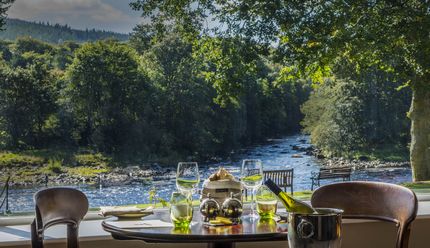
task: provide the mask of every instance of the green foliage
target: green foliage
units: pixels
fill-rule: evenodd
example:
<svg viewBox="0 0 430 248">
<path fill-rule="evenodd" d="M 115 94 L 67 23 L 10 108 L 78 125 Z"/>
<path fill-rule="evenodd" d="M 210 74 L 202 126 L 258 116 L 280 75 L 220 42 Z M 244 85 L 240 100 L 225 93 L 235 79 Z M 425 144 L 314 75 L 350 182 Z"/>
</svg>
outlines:
<svg viewBox="0 0 430 248">
<path fill-rule="evenodd" d="M 6 14 L 8 10 L 14 1 L 15 0 L 0 0 L 0 31 L 2 31 L 4 29 Z"/>
<path fill-rule="evenodd" d="M 77 130 L 84 145 L 94 146 L 103 151 L 112 152 L 117 152 L 124 147 L 133 135 L 130 131 L 132 126 L 137 123 L 142 101 L 145 97 L 145 80 L 139 70 L 139 65 L 135 51 L 126 45 L 113 41 L 86 43 L 76 51 L 73 63 L 67 68 L 66 79 L 69 83 L 66 89 L 67 100 L 75 120 L 79 125 Z"/>
<path fill-rule="evenodd" d="M 428 122 L 430 117 L 429 104 L 430 80 L 430 40 L 427 35 L 430 25 L 430 2 L 414 0 L 408 1 L 376 1 L 370 0 L 356 1 L 346 0 L 322 1 L 309 0 L 299 1 L 252 1 L 190 0 L 178 1 L 156 0 L 136 0 L 130 5 L 136 10 L 141 11 L 144 17 L 150 17 L 158 34 L 162 34 L 167 26 L 177 25 L 183 28 L 183 35 L 188 36 L 194 33 L 209 33 L 224 37 L 240 37 L 251 40 L 255 40 L 267 48 L 274 48 L 277 60 L 284 63 L 283 77 L 289 79 L 311 79 L 316 87 L 325 82 L 325 78 L 333 76 L 346 81 L 352 78 L 354 82 L 370 83 L 369 88 L 375 88 L 374 80 L 364 78 L 367 76 L 387 73 L 391 75 L 391 80 L 379 80 L 386 88 L 388 83 L 395 82 L 397 87 L 411 86 L 413 99 L 409 114 L 411 121 L 411 163 L 414 170 L 414 178 L 420 180 L 429 180 L 430 170 L 428 163 L 430 139 Z M 396 100 L 395 94 L 378 94 L 382 101 L 357 98 L 360 107 L 355 106 L 354 94 L 344 99 L 325 92 L 332 99 L 314 98 L 314 102 L 319 101 L 330 106 L 306 106 L 307 112 L 318 109 L 332 113 L 314 117 L 325 123 L 319 125 L 307 124 L 318 137 L 325 150 L 331 150 L 335 153 L 353 149 L 368 144 L 397 142 L 391 136 L 393 130 L 403 130 L 406 120 L 402 117 L 394 118 L 391 114 L 399 115 L 405 106 L 395 101 L 399 108 L 394 110 L 390 107 L 374 108 L 372 102 L 378 104 L 389 98 Z M 385 123 L 379 122 L 378 115 L 367 109 L 362 109 L 370 106 L 378 111 L 393 110 L 390 114 L 380 114 L 388 121 L 395 120 L 395 128 L 388 128 L 387 134 Z M 362 113 L 370 114 L 373 123 L 366 123 Z M 210 17 L 212 23 L 222 23 L 208 28 L 207 22 Z M 357 85 L 353 83 L 350 87 L 354 91 Z M 369 135 L 362 133 L 363 129 L 369 131 Z M 401 140 L 407 136 L 401 131 Z M 230 85 L 223 83 L 225 89 Z M 387 137 L 386 142 L 380 139 Z M 339 118 L 339 114 L 346 119 Z"/>
<path fill-rule="evenodd" d="M 45 160 L 42 158 L 36 156 L 26 155 L 19 154 L 10 152 L 1 152 L 0 155 L 0 167 L 19 168 L 19 167 L 32 166 L 41 166 L 43 165 Z"/>
<path fill-rule="evenodd" d="M 5 22 L 5 26 L 6 30 L 0 32 L 0 39 L 9 40 L 14 40 L 20 37 L 32 37 L 39 40 L 55 44 L 61 44 L 66 41 L 84 42 L 102 40 L 112 38 L 122 41 L 128 40 L 128 35 L 109 31 L 91 29 L 81 30 L 73 29 L 67 25 L 53 24 L 37 22 L 32 22 L 16 19 L 7 19 Z"/>
<path fill-rule="evenodd" d="M 104 168 L 119 160 L 169 162 L 192 157 L 204 160 L 215 155 L 222 155 L 249 144 L 299 130 L 302 117 L 299 107 L 307 98 L 310 90 L 309 85 L 285 79 L 279 76 L 281 66 L 272 62 L 269 58 L 258 55 L 256 44 L 238 38 L 228 39 L 205 37 L 194 40 L 180 35 L 176 29 L 163 36 L 152 36 L 145 46 L 138 47 L 139 54 L 127 44 L 110 40 L 82 44 L 69 42 L 59 45 L 51 45 L 29 38 L 21 38 L 14 43 L 4 42 L 4 48 L 13 52 L 11 59 L 0 63 L 3 75 L 0 93 L 6 96 L 0 100 L 4 102 L 0 118 L 0 143 L 4 149 L 36 149 L 32 155 L 62 161 L 65 165 L 86 168 L 75 173 L 94 175 L 97 168 Z M 59 154 L 51 154 L 52 147 L 71 151 Z M 137 28 L 134 35 L 139 36 L 142 31 Z M 78 153 L 80 147 L 90 152 Z M 133 47 L 139 43 L 130 43 Z"/>
<path fill-rule="evenodd" d="M 50 174 L 54 173 L 55 174 L 59 174 L 63 172 L 62 163 L 62 161 L 56 160 L 49 160 L 47 165 L 44 169 L 45 172 Z"/>
<path fill-rule="evenodd" d="M 410 156 L 409 152 L 409 148 L 403 144 L 399 143 L 400 144 L 383 144 L 375 145 L 372 147 L 365 147 L 359 150 L 352 152 L 350 156 L 355 159 L 361 159 L 366 158 L 370 160 L 375 160 L 395 162 L 401 162 L 408 161 Z"/>
<path fill-rule="evenodd" d="M 363 125 L 363 99 L 360 95 L 363 85 L 354 81 L 356 87 L 351 87 L 352 82 L 340 80 L 327 81 L 319 88 L 314 91 L 309 100 L 303 105 L 302 110 L 306 116 L 302 124 L 304 127 L 304 131 L 310 133 L 312 142 L 327 152 L 333 152 L 333 155 L 342 155 L 342 153 L 356 149 L 364 145 L 364 140 L 362 140 Z"/>
<path fill-rule="evenodd" d="M 168 205 L 168 201 L 160 197 L 157 197 L 157 189 L 154 187 L 153 186 L 149 192 L 148 191 L 149 195 L 149 200 L 154 208 L 157 206 L 157 200 L 160 203 L 162 207 L 167 207 Z"/>
<path fill-rule="evenodd" d="M 96 167 L 106 167 L 111 161 L 112 160 L 108 157 L 104 156 L 100 153 L 92 154 L 87 153 L 83 154 L 77 154 L 73 157 L 76 162 L 76 166 Z"/>
<path fill-rule="evenodd" d="M 6 61 L 10 61 L 10 60 L 12 57 L 13 56 L 11 51 L 9 47 L 10 43 L 9 42 L 1 41 L 0 39 L 0 58 L 4 59 Z"/>
<path fill-rule="evenodd" d="M 157 146 L 158 154 L 167 155 L 172 151 L 182 154 L 187 154 L 194 155 L 205 152 L 212 147 L 211 142 L 212 136 L 209 120 L 211 112 L 210 106 L 212 102 L 210 98 L 211 88 L 202 81 L 198 76 L 198 61 L 192 59 L 192 45 L 187 42 L 176 35 L 172 34 L 151 47 L 143 56 L 143 69 L 153 83 L 152 97 L 149 102 L 152 111 L 147 113 L 153 116 L 151 123 L 155 130 L 159 132 L 158 137 L 153 137 L 153 145 Z"/>
<path fill-rule="evenodd" d="M 138 24 L 137 26 L 133 28 L 133 32 L 131 34 L 129 42 L 132 47 L 136 49 L 139 53 L 143 54 L 146 50 L 150 49 L 152 45 L 154 45 L 155 41 L 154 32 L 151 25 L 143 24 Z"/>
<path fill-rule="evenodd" d="M 28 144 L 36 144 L 43 141 L 40 140 L 43 132 L 43 127 L 46 119 L 55 109 L 54 95 L 50 79 L 50 74 L 44 64 L 37 63 L 25 68 L 18 67 L 13 69 L 3 65 L 0 70 L 0 143 L 7 147 L 13 148 L 24 147 Z"/>
<path fill-rule="evenodd" d="M 387 79 L 380 75 L 376 77 L 370 73 L 364 81 L 361 77 L 361 81 L 335 79 L 327 81 L 315 90 L 308 101 L 303 105 L 302 110 L 305 115 L 303 122 L 304 130 L 311 134 L 311 139 L 326 155 L 345 156 L 354 156 L 361 153 L 367 154 L 371 158 L 386 160 L 400 159 L 382 151 L 381 147 L 387 146 L 393 148 L 397 146 L 406 147 L 409 137 L 409 124 L 406 116 L 406 112 L 410 103 L 410 93 L 396 90 L 396 83 L 383 81 Z M 402 158 L 404 159 L 405 152 L 403 147 Z M 392 149 L 393 153 L 402 149 Z"/>
<path fill-rule="evenodd" d="M 51 52 L 54 48 L 52 46 L 46 43 L 36 39 L 29 37 L 21 37 L 16 40 L 14 44 L 15 52 L 20 53 L 18 54 L 23 54 L 27 52 L 31 52 L 39 54 L 43 54 Z"/>
<path fill-rule="evenodd" d="M 239 97 L 245 86 L 256 73 L 256 67 L 255 63 L 258 58 L 258 54 L 254 52 L 252 44 L 248 44 L 242 40 L 237 39 L 208 38 L 199 39 L 198 49 L 195 55 L 199 57 L 198 59 L 202 61 L 202 71 L 200 72 L 204 79 L 210 83 L 217 93 L 217 97 L 213 100 L 224 108 L 227 104 L 239 105 Z"/>
</svg>

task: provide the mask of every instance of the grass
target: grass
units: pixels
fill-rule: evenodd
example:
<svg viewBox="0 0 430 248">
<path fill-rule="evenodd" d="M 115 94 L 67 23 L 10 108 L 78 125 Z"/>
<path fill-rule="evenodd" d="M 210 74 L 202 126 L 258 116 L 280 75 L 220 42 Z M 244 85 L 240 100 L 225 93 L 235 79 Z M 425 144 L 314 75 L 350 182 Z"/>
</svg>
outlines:
<svg viewBox="0 0 430 248">
<path fill-rule="evenodd" d="M 347 157 L 350 157 L 356 159 L 378 160 L 390 162 L 400 162 L 409 161 L 409 148 L 405 146 L 391 144 L 387 144 L 382 146 L 378 146 L 371 148 L 354 152 Z"/>
<path fill-rule="evenodd" d="M 23 154 L 19 154 L 11 152 L 0 152 L 0 167 L 16 168 L 28 166 L 40 166 L 44 164 L 45 163 L 45 159 L 41 157 Z"/>
<path fill-rule="evenodd" d="M 69 174 L 80 175 L 78 176 L 87 177 L 94 177 L 102 173 L 106 173 L 110 171 L 110 168 L 106 167 L 106 166 L 101 168 L 97 168 L 85 166 L 81 166 L 79 167 L 70 167 L 66 169 Z"/>
<path fill-rule="evenodd" d="M 96 167 L 101 166 L 101 167 L 105 167 L 106 166 L 112 162 L 112 159 L 100 153 L 98 153 L 92 154 L 89 153 L 85 154 L 76 154 L 74 157 L 74 161 L 76 162 L 76 166 Z"/>
<path fill-rule="evenodd" d="M 40 169 L 40 171 L 46 174 L 59 174 L 63 172 L 64 171 L 62 166 L 62 162 L 58 160 L 49 160 L 47 165 L 44 167 Z"/>
<path fill-rule="evenodd" d="M 416 193 L 426 194 L 430 194 L 430 181 L 423 181 L 419 182 L 411 182 L 400 184 L 406 187 L 411 189 L 412 190 Z"/>
<path fill-rule="evenodd" d="M 4 174 L 0 176 L 1 180 L 5 179 L 9 173 L 13 175 L 15 182 L 32 182 L 35 176 L 43 174 L 51 175 L 55 175 L 63 173 L 87 178 L 94 177 L 101 173 L 109 172 L 111 167 L 117 165 L 112 162 L 112 158 L 99 153 L 92 153 L 88 151 L 80 151 L 66 148 L 64 149 L 44 149 L 15 152 L 5 151 L 0 151 L 0 167 L 7 168 L 8 173 L 2 173 Z"/>
<path fill-rule="evenodd" d="M 302 191 L 294 192 L 294 193 L 293 197 L 299 200 L 310 200 L 312 195 L 313 191 L 307 190 L 306 191 Z"/>
</svg>

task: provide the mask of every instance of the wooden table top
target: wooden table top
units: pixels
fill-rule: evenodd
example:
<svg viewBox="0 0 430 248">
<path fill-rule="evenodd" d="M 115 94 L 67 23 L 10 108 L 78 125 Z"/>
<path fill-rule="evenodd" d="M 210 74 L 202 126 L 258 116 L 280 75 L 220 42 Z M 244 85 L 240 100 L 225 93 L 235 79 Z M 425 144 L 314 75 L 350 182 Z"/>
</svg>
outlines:
<svg viewBox="0 0 430 248">
<path fill-rule="evenodd" d="M 118 228 L 110 223 L 118 221 L 116 218 L 108 219 L 102 222 L 102 226 L 105 231 L 110 232 L 115 239 L 128 240 L 142 240 L 147 242 L 168 243 L 199 243 L 222 242 L 238 242 L 261 241 L 278 241 L 287 240 L 287 224 L 283 224 L 277 223 L 273 220 L 254 220 L 256 221 L 243 220 L 241 224 L 226 226 L 208 226 L 203 224 L 202 217 L 199 212 L 195 208 L 192 225 L 187 229 L 179 229 L 171 227 L 155 228 Z M 158 210 L 152 215 L 144 218 L 144 220 L 157 219 L 170 222 L 169 210 Z"/>
</svg>

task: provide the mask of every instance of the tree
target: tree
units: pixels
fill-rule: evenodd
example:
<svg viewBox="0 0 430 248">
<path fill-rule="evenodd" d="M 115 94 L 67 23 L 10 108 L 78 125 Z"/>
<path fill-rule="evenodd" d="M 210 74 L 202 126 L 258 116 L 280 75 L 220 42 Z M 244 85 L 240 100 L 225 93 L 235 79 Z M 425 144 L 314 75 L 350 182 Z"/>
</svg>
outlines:
<svg viewBox="0 0 430 248">
<path fill-rule="evenodd" d="M 0 41 L 0 58 L 2 58 L 7 61 L 10 61 L 12 57 L 12 53 L 9 48 L 10 42 L 4 41 Z"/>
<path fill-rule="evenodd" d="M 16 53 L 23 54 L 27 52 L 32 52 L 40 54 L 44 54 L 49 53 L 54 50 L 53 46 L 49 44 L 39 40 L 31 38 L 32 37 L 22 37 L 17 39 L 14 45 Z"/>
<path fill-rule="evenodd" d="M 3 26 L 5 25 L 6 13 L 14 1 L 15 0 L 0 0 L 0 31 L 3 30 Z"/>
<path fill-rule="evenodd" d="M 40 147 L 45 144 L 43 135 L 45 122 L 49 116 L 54 113 L 56 106 L 54 100 L 54 93 L 51 75 L 45 64 L 36 63 L 24 68 L 19 67 L 12 69 L 5 65 L 0 65 L 0 132 L 3 145 L 9 148 Z"/>
<path fill-rule="evenodd" d="M 76 52 L 72 64 L 67 68 L 66 77 L 68 84 L 66 91 L 67 100 L 65 104 L 69 107 L 75 118 L 80 136 L 81 145 L 89 145 L 105 152 L 118 153 L 127 148 L 128 141 L 133 140 L 132 128 L 141 116 L 137 113 L 142 106 L 141 102 L 145 97 L 146 80 L 140 72 L 138 58 L 136 52 L 125 44 L 109 40 L 83 44 Z"/>
<path fill-rule="evenodd" d="M 205 82 L 199 74 L 200 70 L 199 61 L 193 58 L 193 48 L 192 43 L 188 42 L 180 37 L 174 31 L 147 48 L 143 56 L 143 68 L 149 76 L 154 87 L 154 93 L 151 99 L 151 104 L 156 111 L 152 119 L 153 126 L 158 127 L 159 135 L 158 153 L 165 154 L 171 154 L 173 150 L 180 155 L 205 156 L 212 153 L 214 149 L 211 118 L 211 110 L 210 108 L 212 101 L 211 97 L 213 93 L 211 86 Z"/>
<path fill-rule="evenodd" d="M 152 26 L 147 24 L 138 24 L 137 26 L 133 28 L 133 32 L 131 33 L 129 42 L 131 46 L 137 50 L 140 54 L 142 54 L 152 46 L 154 42 L 154 32 Z"/>
<path fill-rule="evenodd" d="M 202 63 L 201 72 L 206 81 L 210 83 L 217 93 L 217 95 L 214 101 L 221 106 L 225 106 L 229 104 L 238 105 L 240 96 L 248 83 L 250 77 L 256 76 L 256 62 L 259 58 L 258 54 L 255 50 L 254 44 L 249 43 L 245 40 L 237 38 L 221 38 L 203 37 L 197 41 L 195 56 Z"/>
<path fill-rule="evenodd" d="M 132 5 L 135 9 L 142 10 L 144 16 L 150 16 L 156 20 L 186 23 L 191 27 L 198 28 L 209 14 L 228 26 L 225 33 L 237 33 L 268 44 L 277 43 L 285 61 L 298 66 L 291 68 L 291 74 L 311 76 L 314 82 L 322 82 L 324 76 L 336 74 L 336 64 L 343 59 L 355 65 L 355 69 L 359 71 L 375 65 L 381 70 L 394 72 L 397 80 L 403 82 L 411 87 L 413 96 L 409 114 L 411 121 L 411 146 L 410 155 L 414 181 L 430 179 L 430 101 L 430 40 L 428 34 L 430 19 L 430 2 L 417 0 L 405 1 L 341 0 L 325 1 L 321 0 L 287 1 L 270 1 L 260 0 L 256 1 L 240 0 L 235 2 L 216 0 L 192 0 L 176 2 L 159 0 L 137 0 Z"/>
</svg>

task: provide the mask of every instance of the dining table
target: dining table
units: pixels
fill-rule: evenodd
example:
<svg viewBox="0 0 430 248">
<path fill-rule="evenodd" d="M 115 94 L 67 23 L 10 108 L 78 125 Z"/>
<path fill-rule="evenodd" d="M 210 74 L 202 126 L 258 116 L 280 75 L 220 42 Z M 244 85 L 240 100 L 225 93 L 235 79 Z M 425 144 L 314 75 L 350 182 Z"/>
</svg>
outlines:
<svg viewBox="0 0 430 248">
<path fill-rule="evenodd" d="M 109 218 L 102 222 L 103 229 L 111 234 L 114 239 L 121 240 L 140 240 L 149 243 L 205 243 L 210 248 L 234 248 L 236 243 L 243 242 L 285 241 L 287 241 L 287 223 L 283 222 L 278 222 L 273 219 L 255 219 L 243 218 L 236 224 L 231 225 L 215 226 L 209 225 L 203 221 L 201 214 L 196 209 L 193 215 L 193 219 L 189 227 L 185 228 L 175 228 L 174 225 L 161 227 L 145 227 L 147 226 L 125 227 L 119 224 L 123 221 L 128 221 L 130 224 L 130 220 L 119 219 L 115 217 Z M 151 215 L 138 220 L 140 221 L 151 220 L 159 220 L 165 223 L 170 223 L 170 217 L 169 210 L 165 209 L 158 209 Z"/>
</svg>

